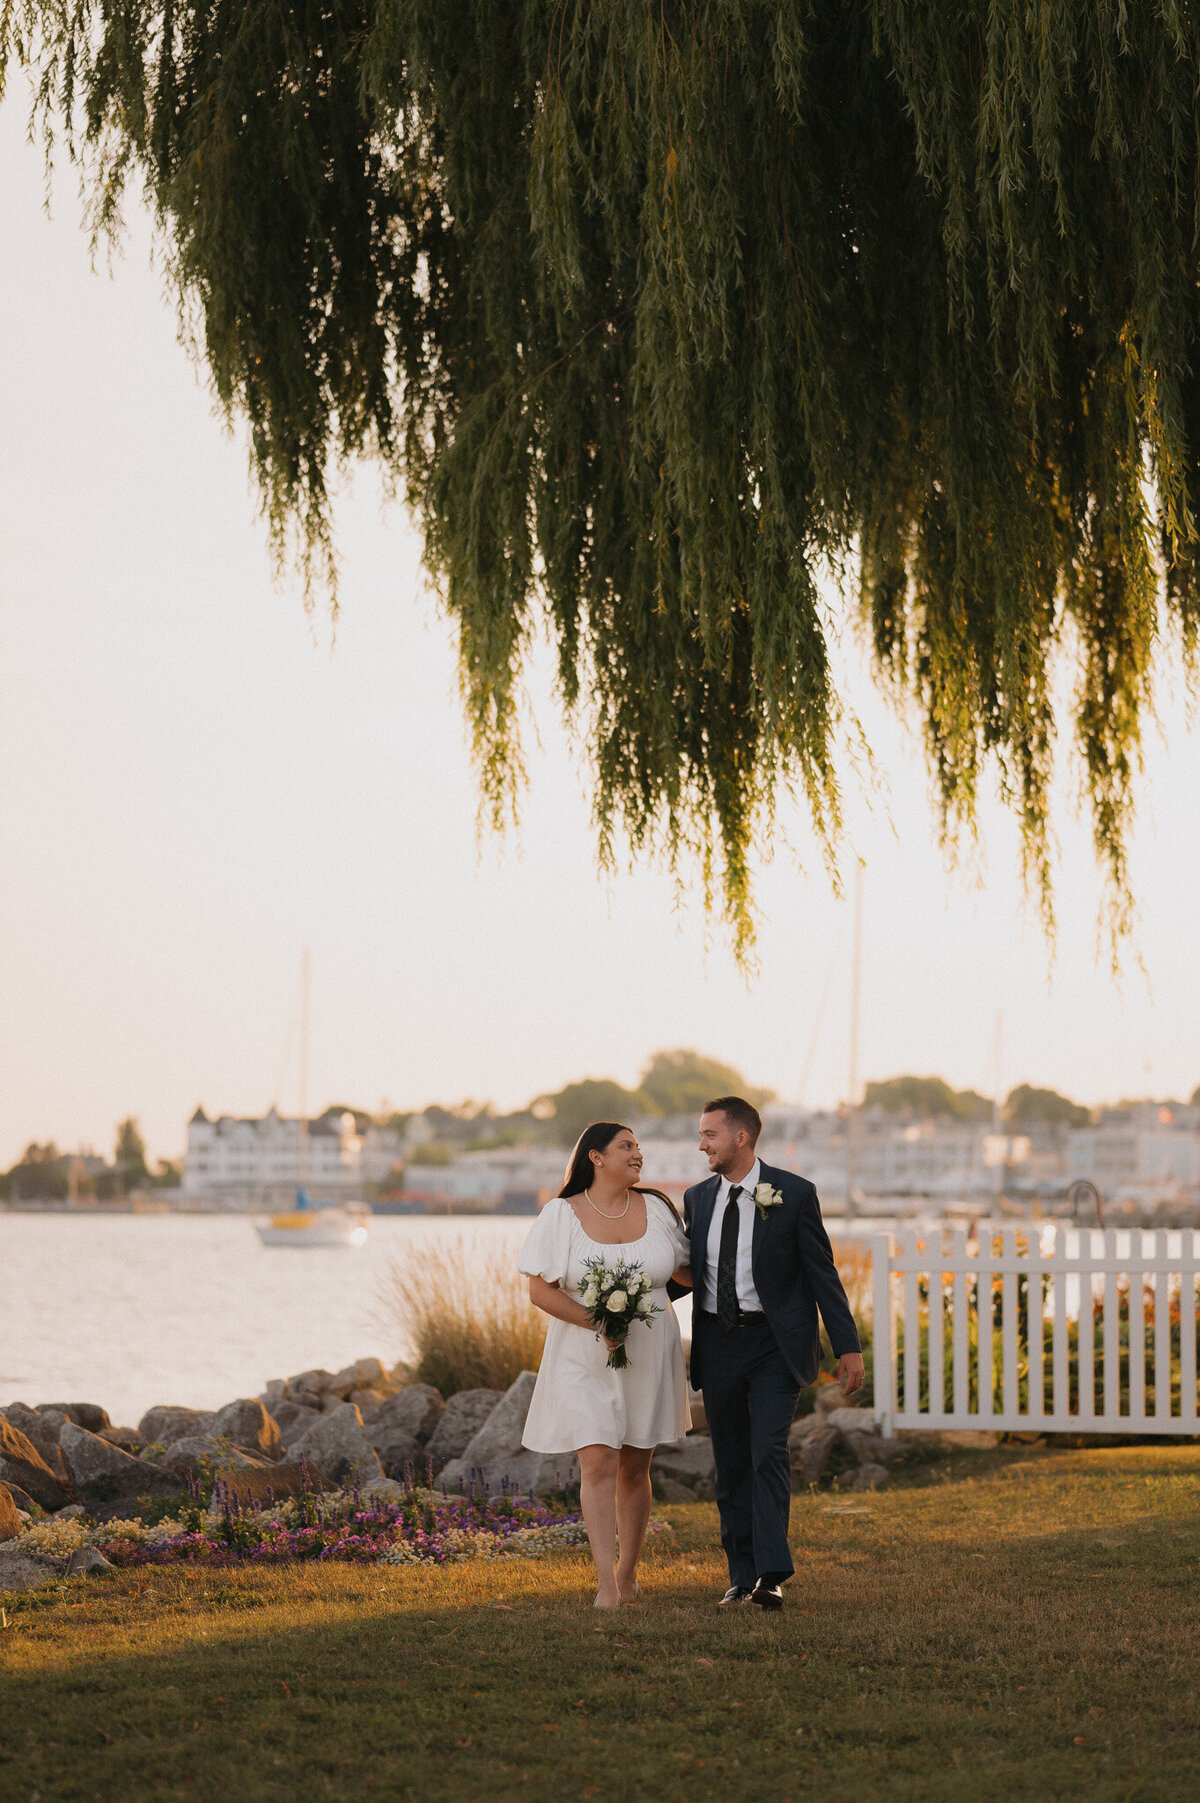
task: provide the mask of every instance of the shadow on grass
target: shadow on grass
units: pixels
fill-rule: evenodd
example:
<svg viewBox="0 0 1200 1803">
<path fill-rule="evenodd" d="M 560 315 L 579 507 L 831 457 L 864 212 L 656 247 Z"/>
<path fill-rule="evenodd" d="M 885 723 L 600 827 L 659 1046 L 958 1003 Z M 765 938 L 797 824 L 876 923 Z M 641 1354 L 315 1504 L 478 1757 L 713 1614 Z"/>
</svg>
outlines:
<svg viewBox="0 0 1200 1803">
<path fill-rule="evenodd" d="M 953 1492 L 885 1493 L 846 1517 L 819 1498 L 796 1509 L 798 1572 L 782 1615 L 715 1609 L 723 1577 L 711 1506 L 672 1507 L 676 1542 L 647 1559 L 642 1605 L 602 1619 L 591 1610 L 587 1556 L 418 1570 L 326 1565 L 224 1571 L 141 1568 L 89 1588 L 74 1585 L 14 1610 L 0 1644 L 5 1673 L 0 1735 L 0 1797 L 6 1799 L 309 1797 L 444 1800 L 566 1792 L 615 1802 L 704 1798 L 957 1803 L 968 1785 L 975 1803 L 1051 1797 L 1167 1803 L 1192 1794 L 1200 1743 L 1193 1692 L 1200 1623 L 1193 1538 L 1200 1536 L 1200 1505 L 1187 1461 L 1169 1461 L 1171 1485 L 1151 1520 L 1139 1512 L 1146 1466 L 1127 1473 L 1077 1467 L 1078 1453 L 1024 1481 L 999 1481 Z M 1081 1498 L 1104 1522 L 1078 1519 Z"/>
<path fill-rule="evenodd" d="M 1157 1440 L 1132 1444 L 1127 1441 L 1105 1446 L 1093 1443 L 1078 1447 L 1061 1443 L 1028 1444 L 1006 1443 L 991 1449 L 956 1449 L 952 1451 L 916 1448 L 890 1469 L 892 1489 L 913 1490 L 949 1483 L 978 1482 L 1016 1470 L 1086 1471 L 1099 1468 L 1111 1473 L 1132 1472 L 1141 1477 L 1178 1478 L 1186 1473 L 1200 1477 L 1200 1442 Z"/>
</svg>

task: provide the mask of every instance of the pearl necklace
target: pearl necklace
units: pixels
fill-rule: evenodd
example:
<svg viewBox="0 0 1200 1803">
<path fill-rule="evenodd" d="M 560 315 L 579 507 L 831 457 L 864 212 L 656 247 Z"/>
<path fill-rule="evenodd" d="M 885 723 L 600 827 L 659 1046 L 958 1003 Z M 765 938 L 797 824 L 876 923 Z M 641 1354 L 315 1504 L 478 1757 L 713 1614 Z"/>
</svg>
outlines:
<svg viewBox="0 0 1200 1803">
<path fill-rule="evenodd" d="M 585 1200 L 604 1220 L 613 1221 L 622 1219 L 629 1211 L 631 1191 L 627 1188 L 624 1208 L 618 1213 L 614 1215 L 609 1215 L 595 1204 L 590 1195 L 589 1189 L 585 1188 L 583 1195 Z"/>
</svg>

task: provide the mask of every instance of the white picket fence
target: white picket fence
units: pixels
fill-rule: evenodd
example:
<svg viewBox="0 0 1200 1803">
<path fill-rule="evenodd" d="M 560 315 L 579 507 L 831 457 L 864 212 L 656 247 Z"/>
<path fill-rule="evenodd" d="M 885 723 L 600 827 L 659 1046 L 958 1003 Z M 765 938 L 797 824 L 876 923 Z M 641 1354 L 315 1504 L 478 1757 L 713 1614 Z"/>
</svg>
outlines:
<svg viewBox="0 0 1200 1803">
<path fill-rule="evenodd" d="M 977 1429 L 1168 1435 L 1200 1434 L 1197 1406 L 1196 1232 L 1069 1229 L 982 1223 L 971 1245 L 962 1229 L 876 1234 L 873 1240 L 875 1402 L 882 1430 Z M 979 1332 L 980 1302 L 986 1331 Z"/>
</svg>

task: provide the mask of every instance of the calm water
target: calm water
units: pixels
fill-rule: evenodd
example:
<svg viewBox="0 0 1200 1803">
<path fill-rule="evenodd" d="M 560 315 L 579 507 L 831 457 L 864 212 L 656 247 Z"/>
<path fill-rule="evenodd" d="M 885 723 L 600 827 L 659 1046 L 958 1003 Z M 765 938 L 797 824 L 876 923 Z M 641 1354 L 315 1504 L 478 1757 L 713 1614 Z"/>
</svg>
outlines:
<svg viewBox="0 0 1200 1803">
<path fill-rule="evenodd" d="M 367 1245 L 357 1249 L 264 1248 L 246 1217 L 0 1215 L 0 1403 L 87 1400 L 105 1405 L 115 1422 L 135 1424 L 147 1407 L 160 1402 L 210 1407 L 260 1391 L 267 1380 L 318 1365 L 335 1371 L 357 1357 L 373 1355 L 390 1364 L 407 1353 L 402 1321 L 385 1320 L 379 1289 L 388 1269 L 425 1243 L 461 1247 L 466 1264 L 514 1259 L 531 1223 L 521 1219 L 376 1218 Z"/>
</svg>

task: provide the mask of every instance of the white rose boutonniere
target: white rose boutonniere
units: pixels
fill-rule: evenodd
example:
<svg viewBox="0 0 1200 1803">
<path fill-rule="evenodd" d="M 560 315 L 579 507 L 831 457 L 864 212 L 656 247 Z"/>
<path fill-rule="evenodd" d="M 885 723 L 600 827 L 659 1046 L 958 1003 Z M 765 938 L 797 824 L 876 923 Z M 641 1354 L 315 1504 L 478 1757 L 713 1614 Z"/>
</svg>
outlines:
<svg viewBox="0 0 1200 1803">
<path fill-rule="evenodd" d="M 761 1219 L 766 1220 L 770 1213 L 782 1205 L 783 1197 L 781 1192 L 766 1182 L 760 1182 L 755 1189 L 753 1198 L 755 1207 Z"/>
</svg>

